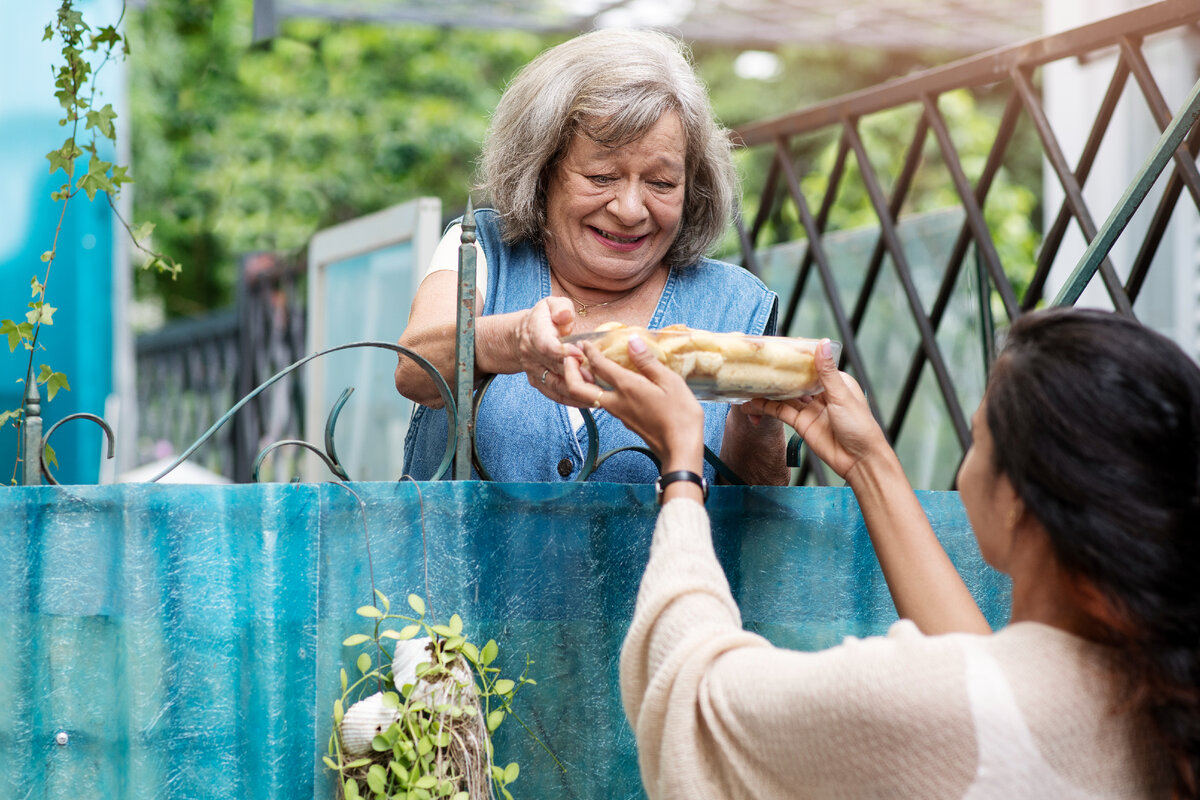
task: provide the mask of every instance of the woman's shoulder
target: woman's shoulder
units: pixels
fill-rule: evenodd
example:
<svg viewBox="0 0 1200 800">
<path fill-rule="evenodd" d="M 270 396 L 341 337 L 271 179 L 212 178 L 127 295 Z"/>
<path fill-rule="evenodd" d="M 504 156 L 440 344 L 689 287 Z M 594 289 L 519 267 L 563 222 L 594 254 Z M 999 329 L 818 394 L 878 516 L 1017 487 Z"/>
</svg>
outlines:
<svg viewBox="0 0 1200 800">
<path fill-rule="evenodd" d="M 762 281 L 742 267 L 713 259 L 706 258 L 691 266 L 675 270 L 673 293 L 681 319 L 677 320 L 692 327 L 723 331 L 734 331 L 757 334 L 773 331 L 778 298 Z"/>
<path fill-rule="evenodd" d="M 739 265 L 711 258 L 703 258 L 694 264 L 679 271 L 682 279 L 699 282 L 731 282 L 734 286 L 757 289 L 763 291 L 770 291 L 760 279 L 747 269 Z"/>
</svg>

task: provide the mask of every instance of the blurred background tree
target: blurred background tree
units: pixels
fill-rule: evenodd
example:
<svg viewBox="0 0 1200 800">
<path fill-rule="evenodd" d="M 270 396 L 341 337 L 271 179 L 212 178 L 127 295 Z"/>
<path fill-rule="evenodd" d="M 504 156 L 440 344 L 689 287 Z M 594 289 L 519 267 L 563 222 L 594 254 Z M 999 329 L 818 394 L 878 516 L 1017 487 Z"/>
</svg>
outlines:
<svg viewBox="0 0 1200 800">
<path fill-rule="evenodd" d="M 289 22 L 279 39 L 251 46 L 251 4 L 229 0 L 153 0 L 129 19 L 133 160 L 138 165 L 135 205 L 140 218 L 156 222 L 155 245 L 189 264 L 176 282 L 144 271 L 138 274 L 138 298 L 161 298 L 166 316 L 190 315 L 231 302 L 238 255 L 253 251 L 300 252 L 315 230 L 421 195 L 438 195 L 448 211 L 464 206 L 475 157 L 491 111 L 507 79 L 547 44 L 532 34 L 340 24 L 335 21 Z"/>
<path fill-rule="evenodd" d="M 424 194 L 440 197 L 447 215 L 457 215 L 464 204 L 488 118 L 509 78 L 540 51 L 564 38 L 524 32 L 298 20 L 285 21 L 279 37 L 267 43 L 251 43 L 252 5 L 238 0 L 152 0 L 129 15 L 130 60 L 135 217 L 156 223 L 154 247 L 189 265 L 178 278 L 139 271 L 135 291 L 149 313 L 143 328 L 164 317 L 188 316 L 231 303 L 239 255 L 258 250 L 300 254 L 314 231 Z M 730 127 L 777 115 L 954 58 L 955 53 L 896 53 L 838 48 L 782 48 L 768 55 L 697 43 L 692 50 L 719 117 Z M 898 119 L 871 136 L 871 146 L 883 169 L 901 162 L 912 126 Z M 969 97 L 956 103 L 952 131 L 965 120 L 981 164 L 990 125 L 970 119 L 998 118 L 998 110 L 979 108 Z M 1037 197 L 1027 188 L 997 204 L 1023 219 L 1020 236 L 1032 236 Z M 846 209 L 834 226 L 873 223 L 865 192 L 846 188 Z M 741 156 L 747 199 L 756 200 L 768 152 Z M 1016 166 L 1018 174 L 1009 184 L 1037 188 L 1039 163 Z M 926 194 L 917 186 L 913 207 L 937 206 L 943 186 Z M 830 159 L 830 141 L 814 141 L 804 160 Z M 799 233 L 781 219 L 776 236 Z M 1019 256 L 1028 259 L 1033 249 L 1021 245 Z"/>
</svg>

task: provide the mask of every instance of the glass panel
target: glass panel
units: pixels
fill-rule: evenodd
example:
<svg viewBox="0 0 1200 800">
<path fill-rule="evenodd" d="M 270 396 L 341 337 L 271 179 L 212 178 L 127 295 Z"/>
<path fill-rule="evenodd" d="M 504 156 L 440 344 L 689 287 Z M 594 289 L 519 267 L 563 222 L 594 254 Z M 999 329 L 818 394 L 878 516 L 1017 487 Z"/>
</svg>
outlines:
<svg viewBox="0 0 1200 800">
<path fill-rule="evenodd" d="M 377 348 L 358 348 L 322 357 L 325 379 L 319 396 L 313 399 L 323 419 L 347 386 L 356 390 L 339 417 L 335 433 L 336 455 L 354 480 L 393 480 L 400 477 L 403 461 L 403 448 L 413 404 L 396 392 L 393 375 L 397 362 L 397 354 Z M 332 262 L 325 267 L 325 330 L 321 336 L 327 347 L 364 340 L 396 341 L 405 327 L 413 296 L 415 261 L 413 242 L 407 241 L 351 258 Z M 310 440 L 322 435 L 322 431 L 309 431 Z"/>
</svg>

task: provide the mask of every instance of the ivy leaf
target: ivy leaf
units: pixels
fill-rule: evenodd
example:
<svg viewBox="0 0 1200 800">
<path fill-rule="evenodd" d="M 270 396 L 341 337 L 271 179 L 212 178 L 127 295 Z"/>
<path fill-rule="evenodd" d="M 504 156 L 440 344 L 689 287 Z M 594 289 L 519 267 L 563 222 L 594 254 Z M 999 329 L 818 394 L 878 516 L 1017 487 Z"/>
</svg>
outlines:
<svg viewBox="0 0 1200 800">
<path fill-rule="evenodd" d="M 50 464 L 56 468 L 59 466 L 56 458 L 56 453 L 50 445 L 46 444 L 44 447 L 43 461 Z"/>
<path fill-rule="evenodd" d="M 147 238 L 152 234 L 156 226 L 154 222 L 146 221 L 131 230 L 131 234 L 134 240 L 138 242 Z"/>
<path fill-rule="evenodd" d="M 44 302 L 34 302 L 29 304 L 31 311 L 27 312 L 26 317 L 30 326 L 40 323 L 48 326 L 53 324 L 53 315 L 58 309 Z"/>
<path fill-rule="evenodd" d="M 95 128 L 106 138 L 113 139 L 115 134 L 114 130 L 113 121 L 117 116 L 117 114 L 110 103 L 99 110 L 92 110 L 87 112 L 85 130 Z"/>
<path fill-rule="evenodd" d="M 45 287 L 35 276 L 31 278 L 31 297 L 35 297 L 44 291 Z"/>
<path fill-rule="evenodd" d="M 48 398 L 52 400 L 60 389 L 70 390 L 66 375 L 61 372 L 55 372 L 47 365 L 43 364 L 37 380 L 38 384 L 44 384 L 48 391 Z"/>
<path fill-rule="evenodd" d="M 53 28 L 51 24 L 47 24 L 44 30 L 44 33 L 42 41 L 47 41 L 53 38 L 54 33 Z"/>
<path fill-rule="evenodd" d="M 90 30 L 90 27 L 83 21 L 82 12 L 69 8 L 60 8 L 58 14 L 59 26 L 68 32 L 83 31 Z"/>
<path fill-rule="evenodd" d="M 100 29 L 100 33 L 92 37 L 92 42 L 91 49 L 96 49 L 97 45 L 101 44 L 105 44 L 111 47 L 122 41 L 122 37 L 117 32 L 114 26 L 105 26 Z"/>
<path fill-rule="evenodd" d="M 64 142 L 63 146 L 46 154 L 46 158 L 50 161 L 50 175 L 61 168 L 69 177 L 73 175 L 74 167 L 74 161 L 82 152 L 75 143 L 73 139 L 69 138 Z"/>
<path fill-rule="evenodd" d="M 24 337 L 23 336 L 17 324 L 11 319 L 0 320 L 0 335 L 7 336 L 10 348 L 10 352 L 13 352 Z"/>
<path fill-rule="evenodd" d="M 89 200 L 94 200 L 96 191 L 115 192 L 117 187 L 113 185 L 107 174 L 108 169 L 113 165 L 94 156 L 89 161 L 88 172 L 77 181 L 77 186 L 88 194 Z"/>
<path fill-rule="evenodd" d="M 114 165 L 111 174 L 110 179 L 118 191 L 123 184 L 135 182 L 133 178 L 128 175 L 128 167 L 124 166 Z"/>
<path fill-rule="evenodd" d="M 10 419 L 17 420 L 21 417 L 21 409 L 16 409 L 0 412 L 0 426 L 5 425 Z"/>
</svg>

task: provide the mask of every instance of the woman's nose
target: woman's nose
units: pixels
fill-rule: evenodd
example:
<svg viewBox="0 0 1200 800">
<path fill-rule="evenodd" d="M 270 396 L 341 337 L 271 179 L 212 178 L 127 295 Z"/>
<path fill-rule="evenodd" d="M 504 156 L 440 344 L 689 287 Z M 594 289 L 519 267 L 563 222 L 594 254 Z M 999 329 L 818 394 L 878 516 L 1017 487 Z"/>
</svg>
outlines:
<svg viewBox="0 0 1200 800">
<path fill-rule="evenodd" d="M 618 186 L 608 205 L 608 210 L 624 225 L 631 227 L 643 221 L 647 214 L 642 185 L 637 181 L 625 181 Z"/>
</svg>

